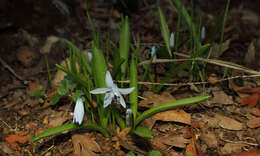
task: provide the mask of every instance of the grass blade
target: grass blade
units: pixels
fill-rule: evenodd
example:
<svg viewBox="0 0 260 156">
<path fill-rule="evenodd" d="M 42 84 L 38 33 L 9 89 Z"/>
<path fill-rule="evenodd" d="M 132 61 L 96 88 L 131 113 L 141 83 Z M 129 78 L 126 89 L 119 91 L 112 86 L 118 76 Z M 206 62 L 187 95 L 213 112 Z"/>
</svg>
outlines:
<svg viewBox="0 0 260 156">
<path fill-rule="evenodd" d="M 132 57 L 131 63 L 130 66 L 130 87 L 135 87 L 135 90 L 134 91 L 130 93 L 129 97 L 130 99 L 130 103 L 133 114 L 133 118 L 135 122 L 138 106 L 138 79 L 136 63 L 136 60 Z"/>
<path fill-rule="evenodd" d="M 126 73 L 128 65 L 128 58 L 130 46 L 130 27 L 128 22 L 128 18 L 127 16 L 124 18 L 122 18 L 122 26 L 120 30 L 120 37 L 119 46 L 120 58 L 124 60 L 124 61 L 121 66 L 121 79 L 124 80 L 125 78 Z"/>
<path fill-rule="evenodd" d="M 160 26 L 162 35 L 167 48 L 168 52 L 170 56 L 171 58 L 172 56 L 170 45 L 170 36 L 168 26 L 166 22 L 165 16 L 164 15 L 160 7 L 158 5 L 158 13 L 160 21 Z"/>
</svg>

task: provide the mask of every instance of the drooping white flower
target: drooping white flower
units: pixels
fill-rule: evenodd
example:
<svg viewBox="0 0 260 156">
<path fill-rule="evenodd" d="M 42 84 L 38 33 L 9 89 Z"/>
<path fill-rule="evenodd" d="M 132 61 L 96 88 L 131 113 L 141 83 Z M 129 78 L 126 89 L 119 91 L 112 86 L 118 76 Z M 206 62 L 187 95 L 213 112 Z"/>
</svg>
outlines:
<svg viewBox="0 0 260 156">
<path fill-rule="evenodd" d="M 157 58 L 156 53 L 156 47 L 154 46 L 152 46 L 151 51 L 151 57 L 155 56 L 154 57 L 155 60 Z"/>
<path fill-rule="evenodd" d="M 106 87 L 108 88 L 98 88 L 89 92 L 92 94 L 105 94 L 104 101 L 104 108 L 108 106 L 113 100 L 115 95 L 117 99 L 117 103 L 122 105 L 125 109 L 126 108 L 126 104 L 124 100 L 124 99 L 121 94 L 126 95 L 132 92 L 135 88 L 136 87 L 128 88 L 118 88 L 116 84 L 114 84 L 110 73 L 108 70 L 106 73 L 105 83 L 106 81 Z"/>
<path fill-rule="evenodd" d="M 74 107 L 74 112 L 73 123 L 76 123 L 80 125 L 82 124 L 84 116 L 84 104 L 82 98 L 78 98 L 76 102 L 75 109 Z"/>
<path fill-rule="evenodd" d="M 173 48 L 174 47 L 175 37 L 174 33 L 172 32 L 170 35 L 170 48 Z"/>
<path fill-rule="evenodd" d="M 131 109 L 127 109 L 126 112 L 126 123 L 127 127 L 131 126 L 132 118 L 132 110 Z"/>
<path fill-rule="evenodd" d="M 90 51 L 88 51 L 88 57 L 89 61 L 91 61 L 93 57 L 92 54 L 92 52 Z"/>
<path fill-rule="evenodd" d="M 206 35 L 206 30 L 204 25 L 201 30 L 201 40 L 203 41 L 205 39 Z"/>
</svg>

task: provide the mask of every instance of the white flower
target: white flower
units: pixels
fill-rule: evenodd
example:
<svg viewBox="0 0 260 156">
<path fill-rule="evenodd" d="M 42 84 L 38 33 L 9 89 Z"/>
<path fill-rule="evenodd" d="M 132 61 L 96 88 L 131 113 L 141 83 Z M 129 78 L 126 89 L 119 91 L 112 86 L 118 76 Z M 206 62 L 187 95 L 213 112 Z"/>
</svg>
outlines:
<svg viewBox="0 0 260 156">
<path fill-rule="evenodd" d="M 157 57 L 156 54 L 156 47 L 154 46 L 152 46 L 151 51 L 151 57 L 155 56 L 154 57 L 154 61 Z"/>
<path fill-rule="evenodd" d="M 75 109 L 74 107 L 74 112 L 73 123 L 76 123 L 80 125 L 82 124 L 84 116 L 84 107 L 83 100 L 80 98 L 78 98 L 76 102 Z"/>
<path fill-rule="evenodd" d="M 89 61 L 91 61 L 93 57 L 92 54 L 92 52 L 90 51 L 88 51 L 88 57 Z"/>
<path fill-rule="evenodd" d="M 131 109 L 127 109 L 126 112 L 126 125 L 129 127 L 131 125 L 132 119 L 132 110 Z"/>
<path fill-rule="evenodd" d="M 118 88 L 116 84 L 114 84 L 110 73 L 111 72 L 107 71 L 105 80 L 106 82 L 106 87 L 108 88 L 98 88 L 89 92 L 92 94 L 105 94 L 104 101 L 104 108 L 108 106 L 113 100 L 115 95 L 117 99 L 117 103 L 122 105 L 125 109 L 126 108 L 126 104 L 124 100 L 124 99 L 121 94 L 125 95 L 131 93 L 135 88 L 136 87 L 128 88 Z"/>
<path fill-rule="evenodd" d="M 170 47 L 173 48 L 174 47 L 175 37 L 174 33 L 172 32 L 170 35 Z"/>
<path fill-rule="evenodd" d="M 201 30 L 201 40 L 204 40 L 206 36 L 206 30 L 204 25 Z"/>
</svg>

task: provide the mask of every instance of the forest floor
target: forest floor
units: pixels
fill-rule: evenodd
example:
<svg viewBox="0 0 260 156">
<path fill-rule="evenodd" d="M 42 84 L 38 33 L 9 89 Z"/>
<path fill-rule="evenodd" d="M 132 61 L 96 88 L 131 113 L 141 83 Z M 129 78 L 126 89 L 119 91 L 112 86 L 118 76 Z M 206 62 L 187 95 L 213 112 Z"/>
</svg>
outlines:
<svg viewBox="0 0 260 156">
<path fill-rule="evenodd" d="M 143 123 L 153 131 L 153 139 L 148 139 L 131 136 L 120 137 L 120 131 L 114 138 L 106 138 L 96 131 L 78 130 L 44 138 L 34 143 L 30 142 L 32 138 L 45 130 L 65 123 L 72 122 L 74 105 L 71 99 L 67 97 L 62 98 L 57 105 L 51 106 L 46 97 L 44 104 L 40 104 L 38 99 L 29 95 L 29 91 L 36 87 L 42 86 L 47 96 L 53 92 L 50 86 L 45 61 L 47 55 L 51 71 L 55 81 L 59 81 L 55 64 L 59 63 L 68 56 L 68 49 L 63 39 L 69 40 L 81 50 L 89 50 L 92 40 L 91 29 L 86 16 L 84 3 L 75 1 L 35 1 L 31 0 L 17 1 L 1 0 L 0 5 L 0 60 L 0 155 L 22 155 L 35 156 L 39 155 L 50 156 L 89 155 L 93 156 L 104 155 L 125 155 L 130 151 L 145 155 L 152 150 L 160 151 L 163 155 L 178 156 L 188 155 L 189 151 L 195 156 L 209 155 L 254 156 L 260 155 L 260 107 L 259 103 L 260 95 L 260 80 L 258 71 L 260 66 L 260 40 L 259 19 L 260 11 L 257 7 L 260 2 L 248 1 L 231 1 L 224 38 L 222 52 L 218 59 L 243 66 L 255 72 L 254 76 L 248 77 L 251 73 L 244 70 L 233 70 L 228 77 L 237 77 L 229 80 L 222 80 L 224 71 L 222 65 L 208 64 L 206 70 L 207 74 L 205 86 L 193 84 L 187 85 L 189 78 L 188 70 L 184 70 L 167 82 L 177 86 L 164 86 L 160 93 L 154 93 L 152 85 L 144 85 L 139 100 L 140 111 L 166 102 L 199 95 L 204 91 L 213 97 L 207 101 L 173 110 L 159 113 L 148 119 Z M 132 9 L 122 9 L 121 5 L 116 5 L 111 2 L 91 1 L 89 5 L 90 13 L 95 25 L 101 32 L 101 39 L 109 36 L 112 42 L 117 43 L 119 39 L 119 32 L 115 25 L 120 22 L 120 13 L 128 13 L 133 43 L 139 35 L 141 43 L 141 56 L 147 60 L 152 46 L 163 44 L 157 12 L 156 4 L 160 5 L 166 16 L 168 26 L 171 31 L 176 31 L 178 15 L 171 1 L 150 1 L 142 0 L 138 8 Z M 212 33 L 218 14 L 225 9 L 226 1 L 222 0 L 198 0 L 194 6 L 195 14 L 200 10 L 202 18 L 202 24 L 206 29 L 206 33 Z M 167 64 L 152 64 L 151 72 L 158 83 L 168 72 Z M 188 0 L 183 0 L 185 6 L 190 7 Z M 142 75 L 143 70 L 138 68 L 138 74 Z M 10 68 L 19 76 L 17 76 L 10 72 Z"/>
</svg>

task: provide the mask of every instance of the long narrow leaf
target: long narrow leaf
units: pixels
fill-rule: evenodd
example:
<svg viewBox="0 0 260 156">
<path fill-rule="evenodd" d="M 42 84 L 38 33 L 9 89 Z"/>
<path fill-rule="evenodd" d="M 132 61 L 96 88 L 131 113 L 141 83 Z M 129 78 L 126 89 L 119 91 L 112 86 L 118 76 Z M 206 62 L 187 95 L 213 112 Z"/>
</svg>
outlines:
<svg viewBox="0 0 260 156">
<path fill-rule="evenodd" d="M 92 124 L 84 122 L 81 126 L 79 126 L 73 123 L 66 124 L 50 129 L 47 130 L 34 137 L 32 140 L 32 142 L 34 142 L 38 141 L 38 140 L 43 138 L 49 136 L 60 133 L 65 131 L 69 131 L 81 128 L 87 128 L 89 129 L 98 131 L 102 133 L 105 137 L 109 137 L 109 133 L 104 129 L 101 127 L 94 124 Z"/>
<path fill-rule="evenodd" d="M 133 118 L 135 122 L 138 106 L 138 79 L 136 63 L 136 60 L 133 58 L 132 57 L 130 68 L 130 87 L 135 87 L 135 89 L 132 93 L 131 91 L 129 98 L 130 98 L 130 103 L 133 114 Z"/>
<path fill-rule="evenodd" d="M 199 48 L 200 44 L 200 40 L 198 34 L 196 32 L 195 26 L 193 22 L 192 23 L 192 18 L 190 16 L 182 3 L 182 1 L 180 0 L 172 0 L 178 10 L 178 14 L 179 13 L 183 14 L 181 16 L 184 20 L 186 24 L 187 25 L 190 32 L 194 41 L 195 47 Z"/>
<path fill-rule="evenodd" d="M 168 26 L 166 22 L 166 21 L 165 17 L 160 7 L 158 5 L 158 13 L 160 21 L 160 26 L 162 35 L 168 51 L 169 55 L 172 57 L 172 55 L 170 45 L 170 36 Z"/>
<path fill-rule="evenodd" d="M 145 111 L 139 116 L 137 118 L 135 122 L 135 126 L 137 125 L 143 120 L 155 114 L 156 113 L 167 110 L 182 106 L 186 105 L 203 101 L 211 97 L 209 96 L 198 96 L 196 97 L 188 98 L 175 101 L 171 102 L 170 102 L 153 107 Z"/>
<path fill-rule="evenodd" d="M 130 46 L 130 27 L 128 22 L 128 18 L 126 15 L 126 17 L 122 19 L 122 26 L 120 30 L 120 38 L 119 45 L 120 43 L 119 48 L 120 56 L 124 61 L 122 65 L 121 66 L 121 75 L 122 73 L 121 79 L 124 80 L 125 78 L 126 73 L 128 65 L 128 58 Z"/>
</svg>

